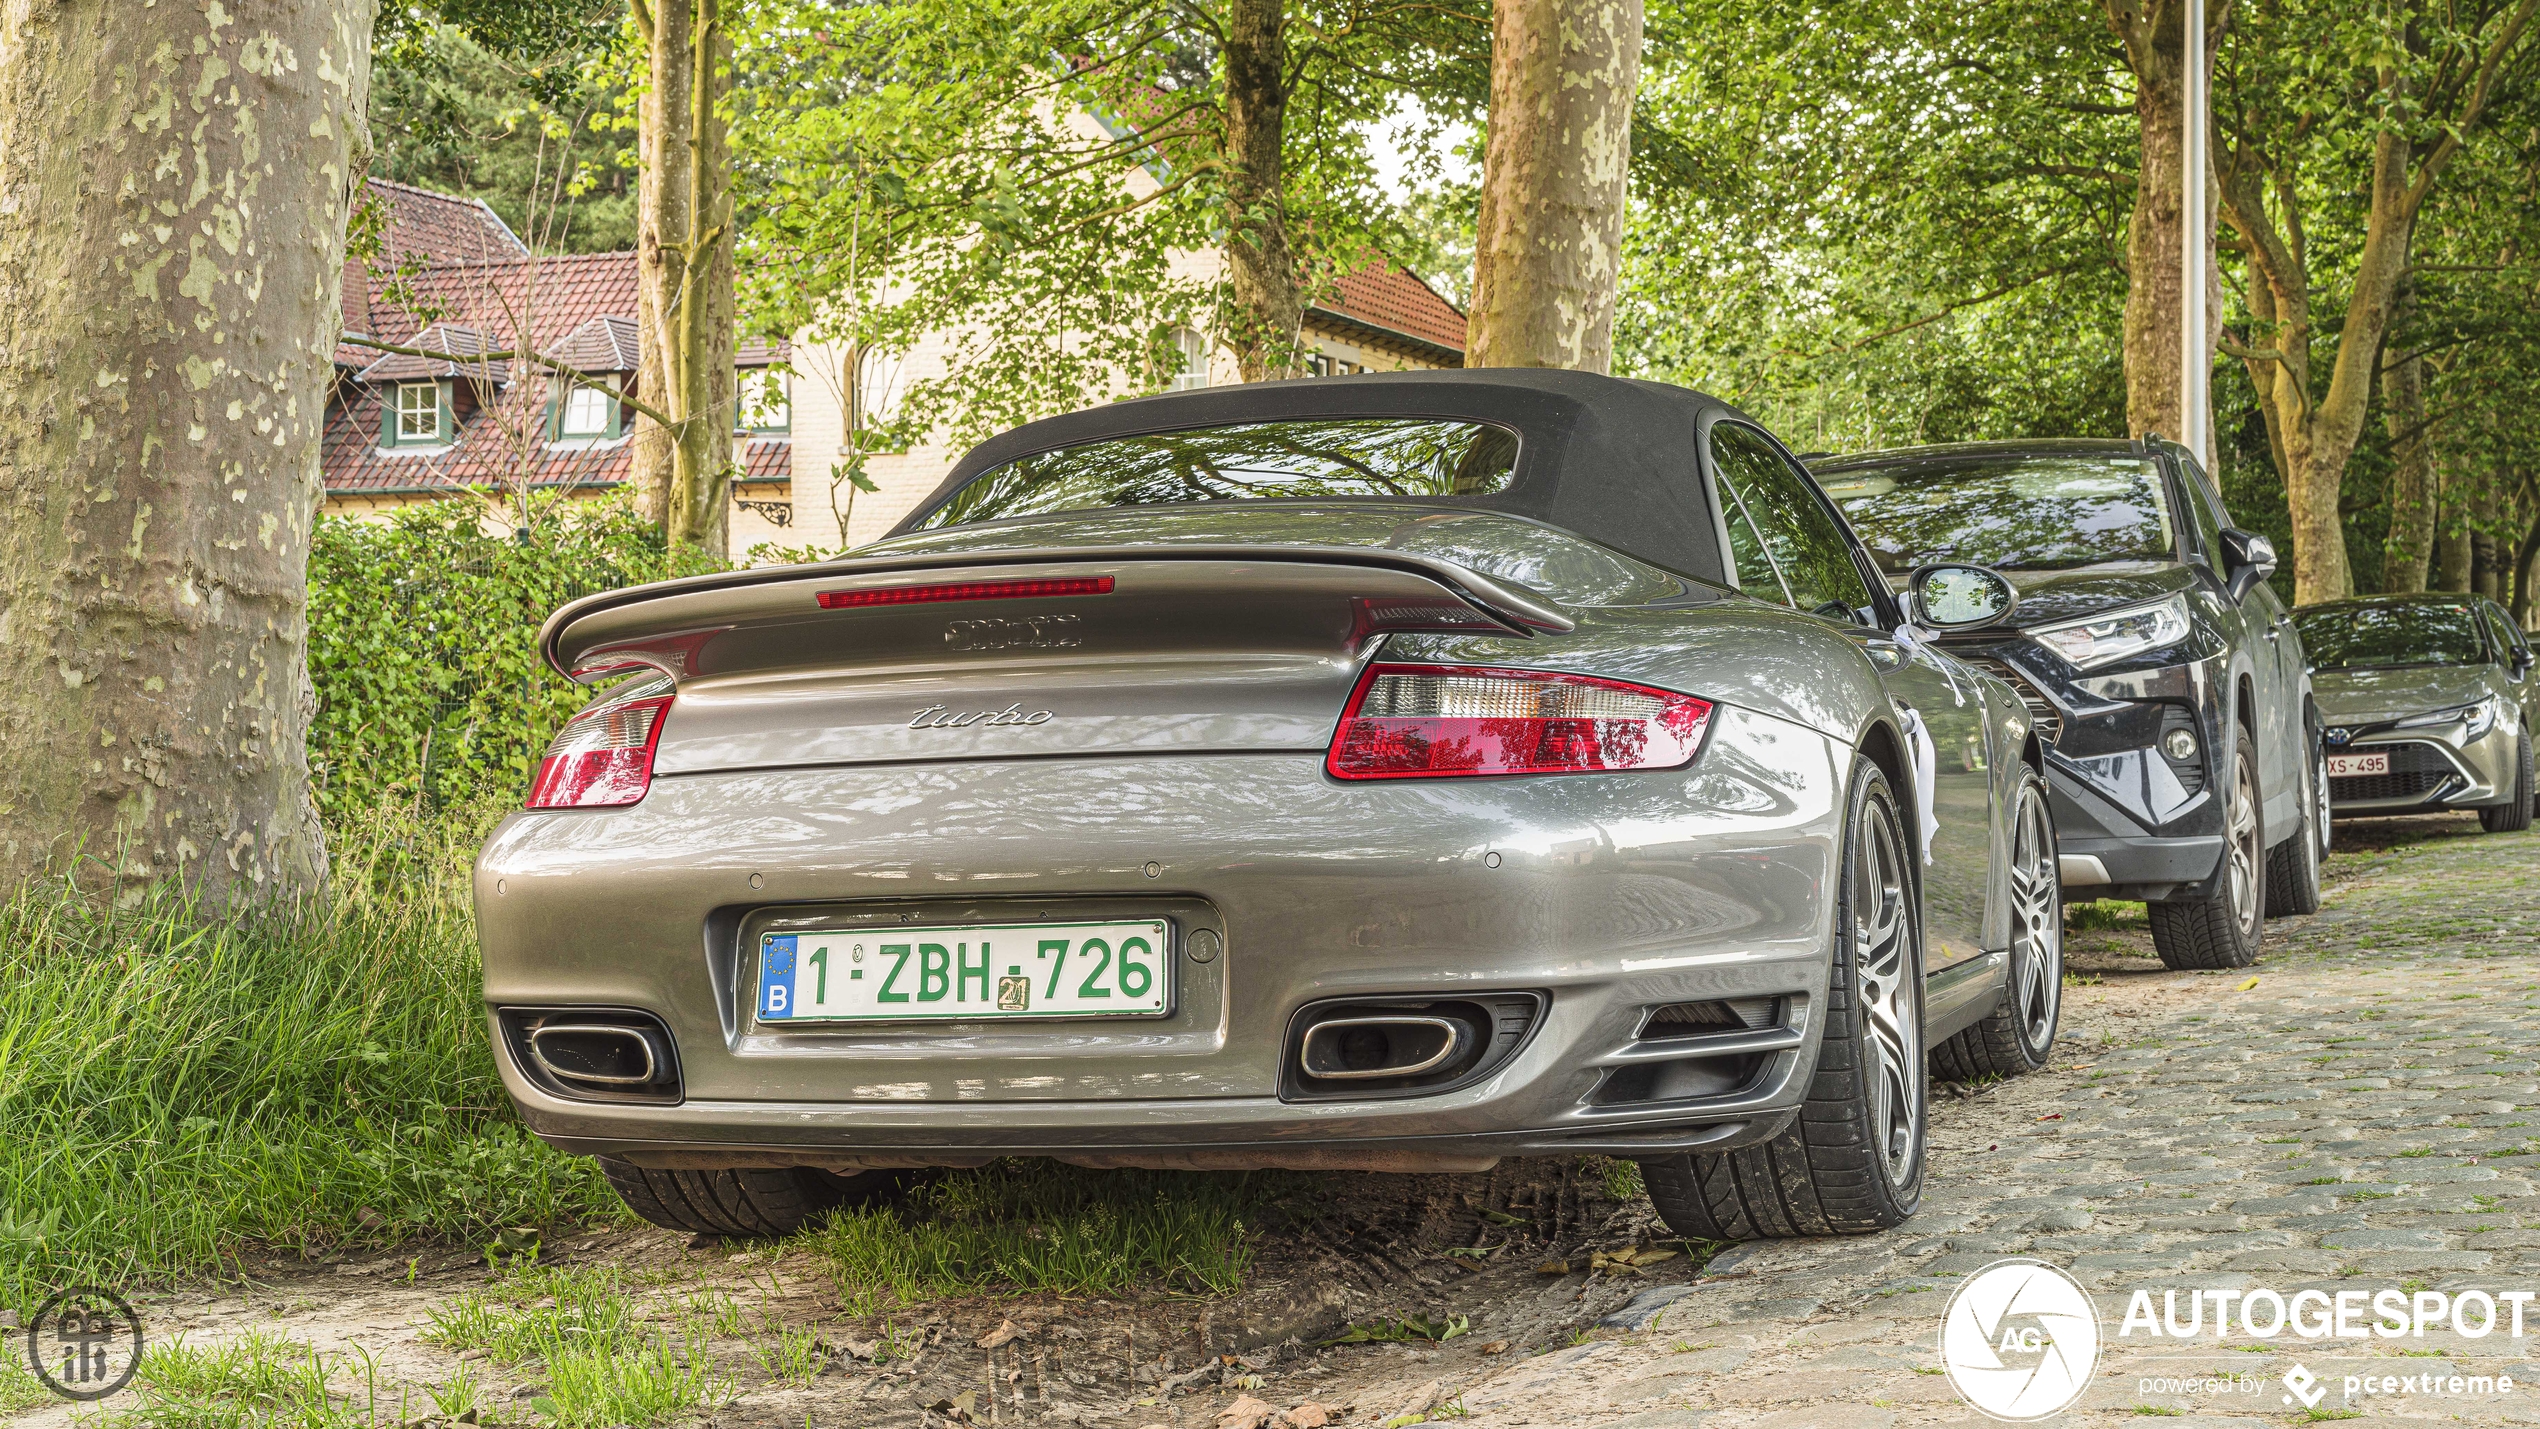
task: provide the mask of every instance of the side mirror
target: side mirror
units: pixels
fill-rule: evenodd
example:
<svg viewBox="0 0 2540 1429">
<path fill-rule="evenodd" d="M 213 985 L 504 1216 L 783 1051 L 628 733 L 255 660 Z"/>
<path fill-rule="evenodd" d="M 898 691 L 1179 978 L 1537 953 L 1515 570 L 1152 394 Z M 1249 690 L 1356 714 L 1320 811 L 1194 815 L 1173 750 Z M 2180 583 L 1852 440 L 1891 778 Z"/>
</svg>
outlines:
<svg viewBox="0 0 2540 1429">
<path fill-rule="evenodd" d="M 2535 652 L 2527 646 L 2516 650 L 2511 663 L 2514 678 L 2518 681 L 2529 675 L 2535 663 Z"/>
<path fill-rule="evenodd" d="M 2226 529 L 2221 532 L 2227 591 L 2232 600 L 2239 601 L 2258 583 L 2269 578 L 2278 567 L 2278 557 L 2271 541 L 2263 535 L 2238 529 Z"/>
<path fill-rule="evenodd" d="M 1940 564 L 1918 568 L 1908 580 L 1908 615 L 1918 625 L 1935 631 L 1959 631 L 1979 629 L 1996 624 L 2008 616 L 2017 604 L 2017 593 L 2005 577 L 1988 568 L 1974 565 Z"/>
</svg>

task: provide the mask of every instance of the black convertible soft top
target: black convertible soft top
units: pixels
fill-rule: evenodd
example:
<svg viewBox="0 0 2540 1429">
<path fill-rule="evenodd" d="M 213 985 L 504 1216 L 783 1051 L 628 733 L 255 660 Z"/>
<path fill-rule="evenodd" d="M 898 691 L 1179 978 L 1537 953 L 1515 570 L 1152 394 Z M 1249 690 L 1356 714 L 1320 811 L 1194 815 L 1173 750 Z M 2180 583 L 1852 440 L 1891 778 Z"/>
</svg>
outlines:
<svg viewBox="0 0 2540 1429">
<path fill-rule="evenodd" d="M 1498 494 L 1458 496 L 1446 504 L 1508 513 L 1553 524 L 1662 568 L 1717 584 L 1728 584 L 1718 546 L 1717 525 L 1697 463 L 1698 434 L 1712 417 L 1741 414 L 1705 394 L 1664 384 L 1552 368 L 1393 373 L 1222 386 L 1134 399 L 1037 421 L 994 437 L 972 449 L 941 484 L 888 534 L 910 533 L 969 481 L 1019 458 L 1114 438 L 1274 420 L 1346 417 L 1422 417 L 1495 423 L 1519 432 L 1519 453 L 1510 485 Z"/>
</svg>

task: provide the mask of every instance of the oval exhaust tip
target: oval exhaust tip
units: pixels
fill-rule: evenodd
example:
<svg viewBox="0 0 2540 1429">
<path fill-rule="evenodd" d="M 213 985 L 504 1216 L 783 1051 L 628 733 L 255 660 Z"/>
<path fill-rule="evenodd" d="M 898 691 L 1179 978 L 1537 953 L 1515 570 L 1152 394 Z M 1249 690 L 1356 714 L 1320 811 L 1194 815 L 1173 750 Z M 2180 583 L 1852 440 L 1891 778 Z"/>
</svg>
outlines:
<svg viewBox="0 0 2540 1429">
<path fill-rule="evenodd" d="M 1447 1064 L 1462 1052 L 1470 1033 L 1460 1019 L 1396 1014 L 1335 1018 L 1314 1023 L 1305 1033 L 1300 1055 L 1301 1069 L 1305 1076 L 1322 1081 L 1364 1080 L 1416 1076 Z"/>
<path fill-rule="evenodd" d="M 650 1039 L 638 1030 L 626 1027 L 585 1024 L 550 1024 L 533 1028 L 527 1038 L 531 1053 L 543 1069 L 561 1080 L 599 1086 L 620 1087 L 643 1086 L 653 1081 L 659 1068 Z"/>
</svg>

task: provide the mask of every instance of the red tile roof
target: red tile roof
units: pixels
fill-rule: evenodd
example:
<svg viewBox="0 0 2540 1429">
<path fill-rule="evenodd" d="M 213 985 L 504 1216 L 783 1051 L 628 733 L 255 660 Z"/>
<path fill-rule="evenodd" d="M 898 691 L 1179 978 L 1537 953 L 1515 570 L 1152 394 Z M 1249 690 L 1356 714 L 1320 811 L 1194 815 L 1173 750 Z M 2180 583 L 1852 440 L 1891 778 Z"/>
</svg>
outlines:
<svg viewBox="0 0 2540 1429">
<path fill-rule="evenodd" d="M 641 359 L 636 320 L 632 317 L 610 315 L 591 318 L 543 353 L 548 359 L 587 373 L 621 373 L 637 371 Z"/>
<path fill-rule="evenodd" d="M 1421 350 L 1424 356 L 1460 364 L 1465 342 L 1466 316 L 1414 274 L 1382 261 L 1339 278 L 1334 291 L 1311 304 L 1310 315 L 1340 321 L 1335 325 L 1380 342 L 1391 340 Z"/>
<path fill-rule="evenodd" d="M 385 205 L 390 220 L 383 236 L 383 267 L 393 267 L 410 257 L 424 263 L 479 262 L 528 256 L 530 250 L 483 200 L 471 199 L 371 177 L 366 181 L 371 201 Z"/>
<path fill-rule="evenodd" d="M 432 378 L 465 376 L 499 385 L 510 382 L 510 364 L 502 359 L 489 362 L 470 360 L 500 349 L 489 344 L 485 335 L 467 326 L 436 322 L 400 345 L 452 355 L 439 360 L 406 353 L 386 353 L 358 374 L 358 381 L 371 384 Z"/>
<path fill-rule="evenodd" d="M 483 202 L 371 179 L 371 197 L 389 208 L 385 255 L 373 264 L 347 263 L 343 301 L 347 331 L 383 342 L 460 355 L 527 348 L 587 372 L 632 372 L 638 364 L 636 255 L 629 253 L 534 256 Z M 330 404 L 322 454 L 325 488 L 333 494 L 410 494 L 526 482 L 542 488 L 617 484 L 629 475 L 632 436 L 606 441 L 546 442 L 545 410 L 551 383 L 540 376 L 509 383 L 510 364 L 481 365 L 395 354 L 344 344 L 336 359 L 344 375 Z M 385 383 L 428 378 L 455 378 L 462 399 L 454 403 L 456 432 L 446 447 L 380 449 Z M 787 438 L 753 434 L 735 439 L 742 480 L 789 480 L 792 448 Z M 759 366 L 786 356 L 786 344 L 745 339 L 738 366 Z M 475 405 L 480 396 L 497 404 L 491 412 Z"/>
</svg>

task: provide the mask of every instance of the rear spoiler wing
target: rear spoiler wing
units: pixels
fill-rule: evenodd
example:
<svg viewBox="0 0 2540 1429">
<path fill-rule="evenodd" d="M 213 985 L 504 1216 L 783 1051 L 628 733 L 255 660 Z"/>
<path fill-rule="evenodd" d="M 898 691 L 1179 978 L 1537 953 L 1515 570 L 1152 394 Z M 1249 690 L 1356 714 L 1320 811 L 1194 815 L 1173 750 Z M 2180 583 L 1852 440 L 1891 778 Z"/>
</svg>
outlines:
<svg viewBox="0 0 2540 1429">
<path fill-rule="evenodd" d="M 910 576 L 1020 575 L 1020 568 L 1129 567 L 1214 562 L 1232 567 L 1274 565 L 1366 570 L 1372 595 L 1393 594 L 1425 584 L 1472 614 L 1450 622 L 1408 616 L 1371 625 L 1368 631 L 1427 629 L 1525 638 L 1570 632 L 1577 623 L 1557 605 L 1537 594 L 1441 559 L 1364 547 L 1193 544 L 1183 545 L 1023 548 L 968 552 L 917 552 L 709 574 L 597 593 L 567 603 L 549 616 L 539 635 L 539 650 L 551 668 L 585 685 L 649 667 L 682 679 L 697 672 L 698 655 L 713 637 L 745 622 L 821 615 L 820 593 L 891 586 Z"/>
</svg>

